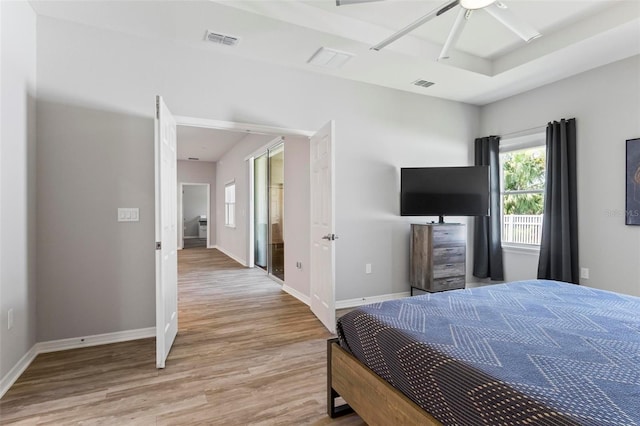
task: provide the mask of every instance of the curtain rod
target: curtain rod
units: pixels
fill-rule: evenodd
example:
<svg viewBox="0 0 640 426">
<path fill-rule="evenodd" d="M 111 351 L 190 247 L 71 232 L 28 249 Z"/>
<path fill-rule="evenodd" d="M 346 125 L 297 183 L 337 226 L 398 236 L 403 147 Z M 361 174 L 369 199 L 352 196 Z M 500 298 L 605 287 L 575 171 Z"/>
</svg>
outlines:
<svg viewBox="0 0 640 426">
<path fill-rule="evenodd" d="M 546 129 L 547 125 L 546 124 L 544 125 L 538 126 L 522 130 L 515 131 L 500 135 L 501 138 L 504 138 L 506 136 L 515 136 L 520 135 L 525 136 L 529 134 L 532 134 L 537 133 L 538 130 L 542 131 Z"/>
</svg>

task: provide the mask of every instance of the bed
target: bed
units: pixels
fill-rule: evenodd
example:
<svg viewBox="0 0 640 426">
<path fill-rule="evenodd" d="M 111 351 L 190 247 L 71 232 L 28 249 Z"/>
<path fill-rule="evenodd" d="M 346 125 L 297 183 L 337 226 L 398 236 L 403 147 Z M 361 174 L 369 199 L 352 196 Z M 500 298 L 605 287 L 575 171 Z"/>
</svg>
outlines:
<svg viewBox="0 0 640 426">
<path fill-rule="evenodd" d="M 328 412 L 333 417 L 355 410 L 369 425 L 407 424 L 436 425 L 519 424 L 558 425 L 640 425 L 640 298 L 555 281 L 531 280 L 430 294 L 363 306 L 343 316 L 338 322 L 338 338 L 328 341 Z"/>
</svg>

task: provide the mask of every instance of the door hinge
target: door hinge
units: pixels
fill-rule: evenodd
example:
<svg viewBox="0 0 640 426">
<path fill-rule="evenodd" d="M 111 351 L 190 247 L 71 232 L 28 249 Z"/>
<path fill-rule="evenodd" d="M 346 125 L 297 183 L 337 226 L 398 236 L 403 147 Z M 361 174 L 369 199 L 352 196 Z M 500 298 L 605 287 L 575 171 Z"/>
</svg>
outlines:
<svg viewBox="0 0 640 426">
<path fill-rule="evenodd" d="M 156 117 L 157 119 L 161 118 L 159 116 L 159 111 L 160 107 L 159 104 L 159 100 L 157 97 L 156 102 Z"/>
<path fill-rule="evenodd" d="M 156 242 L 155 245 L 156 246 L 156 250 L 161 250 L 162 247 L 161 242 Z"/>
</svg>

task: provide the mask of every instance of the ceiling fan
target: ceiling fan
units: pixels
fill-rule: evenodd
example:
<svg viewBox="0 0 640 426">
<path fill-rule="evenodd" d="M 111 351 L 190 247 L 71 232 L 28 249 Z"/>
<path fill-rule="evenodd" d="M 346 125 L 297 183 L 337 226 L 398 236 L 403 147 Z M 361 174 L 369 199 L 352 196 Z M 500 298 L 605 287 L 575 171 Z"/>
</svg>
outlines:
<svg viewBox="0 0 640 426">
<path fill-rule="evenodd" d="M 424 15 L 379 43 L 370 48 L 378 51 L 422 25 L 459 5 L 460 10 L 437 60 L 449 59 L 449 51 L 457 43 L 466 22 L 476 10 L 481 9 L 485 11 L 516 34 L 526 42 L 528 42 L 541 36 L 537 30 L 514 14 L 499 0 L 452 0 Z M 369 2 L 381 0 L 336 0 L 336 6 Z"/>
</svg>

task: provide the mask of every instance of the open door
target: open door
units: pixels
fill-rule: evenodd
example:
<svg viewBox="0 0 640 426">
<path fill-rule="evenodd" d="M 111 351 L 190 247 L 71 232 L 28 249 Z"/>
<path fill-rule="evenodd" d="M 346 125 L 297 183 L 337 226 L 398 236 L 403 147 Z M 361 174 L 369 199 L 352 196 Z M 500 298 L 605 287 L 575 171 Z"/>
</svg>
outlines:
<svg viewBox="0 0 640 426">
<path fill-rule="evenodd" d="M 311 286 L 311 310 L 331 333 L 335 333 L 335 257 L 334 246 L 336 237 L 334 229 L 334 180 L 333 175 L 334 157 L 333 153 L 334 133 L 334 122 L 330 121 L 321 128 L 310 140 L 311 196 L 311 266 L 310 270 Z"/>
<path fill-rule="evenodd" d="M 164 103 L 162 97 L 156 96 L 155 130 L 155 210 L 156 258 L 156 362 L 157 368 L 164 368 L 166 360 L 176 336 L 178 327 L 177 306 L 177 207 L 176 199 L 177 185 L 176 121 Z"/>
</svg>

